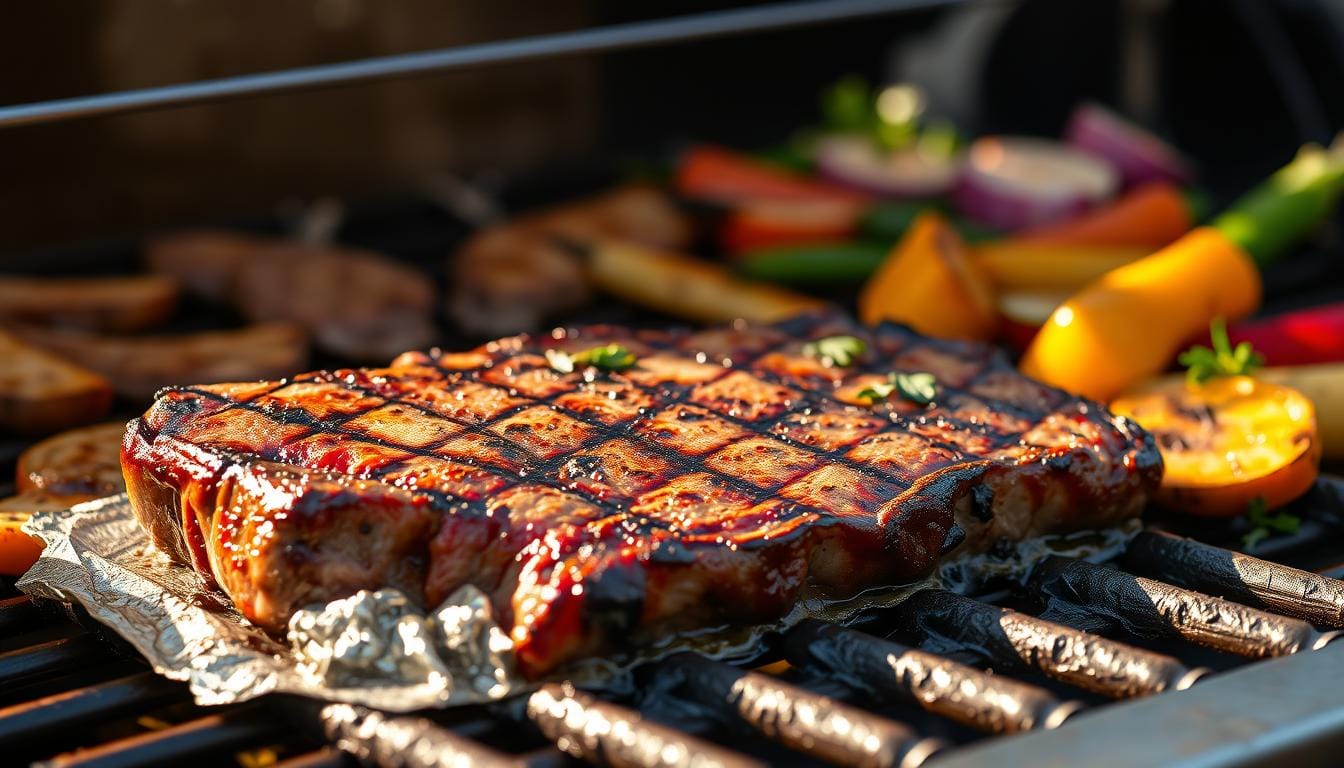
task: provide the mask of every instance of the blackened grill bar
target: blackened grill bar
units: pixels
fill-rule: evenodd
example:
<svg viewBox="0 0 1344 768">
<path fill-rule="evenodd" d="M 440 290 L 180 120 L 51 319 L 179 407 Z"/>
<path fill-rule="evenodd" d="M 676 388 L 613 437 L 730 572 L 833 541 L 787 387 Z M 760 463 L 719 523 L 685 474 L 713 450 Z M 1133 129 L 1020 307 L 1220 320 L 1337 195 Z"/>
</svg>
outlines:
<svg viewBox="0 0 1344 768">
<path fill-rule="evenodd" d="M 922 738 L 910 727 L 789 684 L 762 673 L 746 671 L 690 653 L 680 653 L 663 662 L 660 672 L 678 681 L 673 690 L 719 714 L 730 726 L 735 720 L 784 745 L 828 762 L 873 768 L 915 768 L 945 747 L 938 740 Z"/>
<path fill-rule="evenodd" d="M 1317 626 L 1344 629 L 1344 581 L 1205 544 L 1191 539 L 1156 531 L 1143 531 L 1130 543 L 1123 561 L 1128 569 L 1168 583 L 1226 597 L 1244 604 L 1305 620 Z"/>
<path fill-rule="evenodd" d="M 1060 726 L 1083 706 L 1077 702 L 1062 702 L 1046 690 L 999 675 L 993 675 L 939 655 L 904 646 L 898 643 L 810 619 L 789 633 L 785 642 L 785 654 L 795 666 L 818 665 L 875 693 L 892 696 L 916 704 L 930 712 L 987 733 L 1008 733 Z"/>
<path fill-rule="evenodd" d="M 446 765 L 477 766 L 481 768 L 517 768 L 519 764 L 508 755 L 498 752 L 437 726 L 425 718 L 391 716 L 365 707 L 346 704 L 332 704 L 321 708 L 319 715 L 326 737 L 329 741 L 366 764 L 384 765 L 393 764 L 408 768 L 433 768 Z"/>
<path fill-rule="evenodd" d="M 1134 647 L 1019 612 L 987 604 L 943 590 L 930 589 L 919 591 L 894 609 L 894 616 L 909 641 L 929 651 L 953 655 L 967 655 L 985 662 L 1018 670 L 1033 670 L 1070 685 L 1111 698 L 1124 699 L 1186 688 L 1209 672 L 1201 668 L 1188 668 L 1175 658 Z"/>
<path fill-rule="evenodd" d="M 1031 580 L 1031 593 L 1045 602 L 1040 616 L 1093 632 L 1105 632 L 1118 628 L 1137 636 L 1176 638 L 1247 658 L 1263 658 L 1287 655 L 1309 649 L 1317 649 L 1341 637 L 1338 632 L 1320 633 L 1304 621 L 1277 615 L 1110 568 L 1070 558 L 1050 557 L 1035 568 Z"/>
<path fill-rule="evenodd" d="M 530 719 L 565 752 L 573 756 L 596 764 L 621 768 L 644 766 L 668 767 L 690 765 L 706 768 L 754 768 L 765 764 L 670 728 L 646 721 L 639 713 L 597 699 L 566 684 L 547 684 L 531 695 L 527 702 L 527 712 Z"/>
<path fill-rule="evenodd" d="M 651 669 L 652 688 L 690 700 L 714 717 L 715 729 L 694 735 L 648 720 L 644 714 L 566 685 L 546 684 L 518 707 L 482 711 L 455 725 L 341 705 L 301 704 L 327 741 L 375 765 L 417 768 L 441 765 L 559 766 L 570 756 L 601 765 L 707 765 L 747 766 L 761 764 L 750 742 L 719 746 L 735 732 L 753 732 L 784 748 L 838 764 L 918 765 L 939 751 L 941 741 L 926 737 L 920 724 L 906 725 L 866 710 L 867 701 L 847 696 L 845 704 L 764 673 L 744 670 L 690 654 L 678 654 Z M 1037 672 L 1074 688 L 1113 698 L 1131 698 L 1186 688 L 1208 672 L 1182 661 L 1030 615 L 940 590 L 923 590 L 896 607 L 880 610 L 872 626 L 894 626 L 905 644 L 811 620 L 786 633 L 781 647 L 787 659 L 810 679 L 830 673 L 860 684 L 858 689 L 915 703 L 934 716 L 990 733 L 1053 730 L 1082 706 L 1006 675 Z M 264 744 L 279 737 L 273 708 L 262 704 L 204 711 L 183 723 L 55 757 L 50 765 L 135 765 L 184 761 L 222 748 Z M 43 737 L 104 718 L 127 717 L 187 697 L 182 686 L 140 673 L 0 708 L 0 741 L 31 751 Z M 77 665 L 115 671 L 123 663 L 93 636 L 78 634 L 25 646 L 0 657 L 0 668 L 23 682 L 59 679 Z M 1205 601 L 1214 599 L 1102 566 L 1059 558 L 1041 564 L 1029 586 L 1059 604 L 1061 578 L 1149 584 Z M 32 619 L 41 639 L 70 625 L 51 624 L 56 614 L 21 598 L 0 606 L 0 619 L 23 631 L 21 617 Z M 498 731 L 530 730 L 533 725 L 554 744 L 516 754 L 500 752 L 479 741 Z M 1300 651 L 1332 638 L 1290 618 L 1256 611 L 1252 615 L 1272 626 L 1295 628 Z M 1115 600 L 1114 612 L 1132 622 L 1151 620 L 1151 603 Z M 281 766 L 330 766 L 343 763 L 329 750 L 303 753 Z M 1200 566 L 1170 559 L 1164 566 L 1171 580 L 1190 582 L 1204 577 L 1183 570 Z M 1143 563 L 1150 537 L 1140 537 L 1126 562 Z M 1200 544 L 1209 558 L 1242 556 Z M 994 675 L 946 658 L 989 664 Z M 287 715 L 296 708 L 277 702 Z"/>
<path fill-rule="evenodd" d="M 0 708 L 0 746 L 24 740 L 54 735 L 65 729 L 80 727 L 126 712 L 149 711 L 167 702 L 187 699 L 186 692 L 181 685 L 167 680 L 151 672 L 140 672 L 122 678 L 59 693 L 6 707 Z"/>
</svg>

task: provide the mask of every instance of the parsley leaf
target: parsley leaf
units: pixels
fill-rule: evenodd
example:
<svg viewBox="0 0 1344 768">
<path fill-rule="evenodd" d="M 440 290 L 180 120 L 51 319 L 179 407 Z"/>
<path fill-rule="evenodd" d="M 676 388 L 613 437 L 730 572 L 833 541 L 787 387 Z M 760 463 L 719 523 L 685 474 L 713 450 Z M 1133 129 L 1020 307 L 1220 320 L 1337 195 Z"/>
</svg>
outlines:
<svg viewBox="0 0 1344 768">
<path fill-rule="evenodd" d="M 1242 342 L 1233 348 L 1228 337 L 1225 320 L 1218 316 L 1210 323 L 1210 333 L 1212 348 L 1196 345 L 1182 353 L 1178 358 L 1179 363 L 1187 367 L 1187 379 L 1194 384 L 1201 384 L 1213 377 L 1222 376 L 1248 375 L 1264 364 L 1264 358 L 1254 351 L 1249 342 Z"/>
<path fill-rule="evenodd" d="M 636 356 L 622 345 L 614 343 L 585 350 L 571 355 L 560 350 L 548 349 L 545 354 L 548 362 L 553 369 L 562 373 L 570 373 L 581 367 L 591 367 L 606 371 L 623 371 L 635 366 Z"/>
<path fill-rule="evenodd" d="M 836 367 L 847 367 L 852 365 L 856 358 L 864 354 L 867 350 L 867 344 L 862 340 L 853 336 L 830 336 L 805 344 L 803 348 L 804 354 L 817 359 L 826 365 Z"/>
<path fill-rule="evenodd" d="M 1252 549 L 1261 541 L 1276 533 L 1292 534 L 1299 530 L 1302 521 L 1299 517 L 1286 512 L 1268 513 L 1264 497 L 1256 497 L 1248 503 L 1246 516 L 1253 527 L 1242 539 L 1245 549 Z"/>
<path fill-rule="evenodd" d="M 897 389 L 903 398 L 920 405 L 927 405 L 933 402 L 937 395 L 937 383 L 934 375 L 926 372 L 918 372 L 907 374 L 895 374 L 894 381 Z"/>
<path fill-rule="evenodd" d="M 887 382 L 874 384 L 858 392 L 856 398 L 872 403 L 887 399 L 891 394 L 896 393 L 906 400 L 919 405 L 928 405 L 936 399 L 938 392 L 936 377 L 932 373 L 922 372 L 911 373 L 889 373 Z"/>
</svg>

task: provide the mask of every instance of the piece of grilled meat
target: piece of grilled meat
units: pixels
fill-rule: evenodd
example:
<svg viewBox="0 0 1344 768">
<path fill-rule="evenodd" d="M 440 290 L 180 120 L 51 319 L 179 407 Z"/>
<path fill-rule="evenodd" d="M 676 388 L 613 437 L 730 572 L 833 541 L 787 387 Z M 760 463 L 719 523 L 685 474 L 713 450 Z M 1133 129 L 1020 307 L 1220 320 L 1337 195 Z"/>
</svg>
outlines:
<svg viewBox="0 0 1344 768">
<path fill-rule="evenodd" d="M 159 547 L 224 588 L 247 618 L 279 630 L 296 609 L 368 588 L 397 587 L 431 608 L 466 583 L 489 592 L 526 674 L 537 676 L 570 660 L 686 630 L 775 619 L 791 609 L 805 587 L 836 596 L 925 576 L 963 528 L 962 552 L 1045 532 L 1105 526 L 1137 514 L 1161 476 L 1160 458 L 1151 439 L 1136 426 L 1093 404 L 1027 379 L 987 346 L 929 340 L 895 325 L 861 329 L 845 318 L 811 316 L 765 327 L 735 326 L 704 331 L 641 331 L 596 327 L 504 339 L 461 354 L 405 354 L 387 368 L 312 373 L 281 382 L 200 386 L 167 391 L 125 437 L 123 465 L 135 511 Z M 618 342 L 638 357 L 626 372 L 554 371 L 543 353 L 549 349 L 576 351 Z M 936 399 L 925 407 L 897 396 L 870 406 L 858 393 L 894 370 L 932 372 L 939 382 Z M 806 341 L 836 335 L 857 335 L 869 348 L 852 367 L 832 367 L 805 352 Z"/>
</svg>

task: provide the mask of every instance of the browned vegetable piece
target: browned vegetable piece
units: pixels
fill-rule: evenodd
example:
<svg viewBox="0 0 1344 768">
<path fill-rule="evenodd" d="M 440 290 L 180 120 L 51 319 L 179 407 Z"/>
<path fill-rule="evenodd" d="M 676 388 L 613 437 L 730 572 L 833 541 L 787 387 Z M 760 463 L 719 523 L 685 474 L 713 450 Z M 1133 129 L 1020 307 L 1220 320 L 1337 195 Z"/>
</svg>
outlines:
<svg viewBox="0 0 1344 768">
<path fill-rule="evenodd" d="M 109 379 L 118 394 L 131 399 L 147 399 L 164 386 L 188 384 L 197 381 L 237 381 L 286 376 L 302 369 L 307 359 L 307 348 L 303 332 L 292 324 L 264 323 L 237 330 L 215 331 L 166 336 L 129 337 L 29 327 L 18 330 L 24 341 L 86 365 Z"/>
<path fill-rule="evenodd" d="M 556 238 L 582 243 L 601 238 L 614 238 L 659 248 L 680 248 L 689 243 L 693 233 L 686 218 L 663 193 L 651 188 L 631 185 L 591 199 L 522 216 L 507 223 L 482 230 L 460 247 L 453 260 L 450 311 L 461 326 L 475 333 L 511 333 L 536 327 L 546 316 L 583 305 L 591 297 L 591 284 L 584 268 Z"/>
</svg>

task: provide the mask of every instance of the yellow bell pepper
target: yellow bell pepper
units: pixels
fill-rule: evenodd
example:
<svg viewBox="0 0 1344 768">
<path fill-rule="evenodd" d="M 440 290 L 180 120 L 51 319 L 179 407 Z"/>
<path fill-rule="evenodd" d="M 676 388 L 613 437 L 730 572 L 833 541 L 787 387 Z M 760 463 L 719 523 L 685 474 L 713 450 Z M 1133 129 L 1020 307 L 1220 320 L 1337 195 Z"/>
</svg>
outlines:
<svg viewBox="0 0 1344 768">
<path fill-rule="evenodd" d="M 1133 247 L 1114 247 L 1047 245 L 1002 241 L 972 246 L 972 261 L 999 291 L 1045 293 L 1075 291 L 1112 270 L 1150 255 L 1153 250 Z"/>
<path fill-rule="evenodd" d="M 1047 383 L 1094 399 L 1108 400 L 1134 383 L 1162 371 L 1186 342 L 1207 327 L 1212 317 L 1241 318 L 1258 307 L 1262 291 L 1259 272 L 1247 253 L 1214 228 L 1201 227 L 1159 252 L 1107 273 L 1075 294 L 1052 314 L 1022 358 L 1021 370 Z"/>
<path fill-rule="evenodd" d="M 929 211 L 919 215 L 906 233 L 863 288 L 858 303 L 860 317 L 864 323 L 873 324 L 886 320 L 903 323 L 926 335 L 934 337 L 989 340 L 994 337 L 997 324 L 993 292 L 988 282 L 969 259 L 965 244 L 954 228 L 936 212 Z"/>
</svg>

